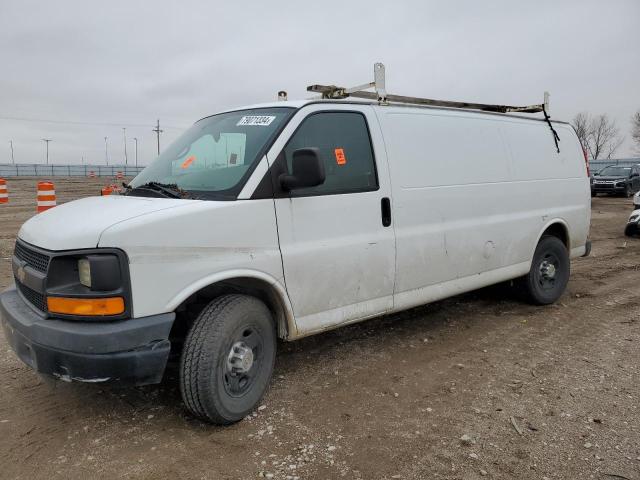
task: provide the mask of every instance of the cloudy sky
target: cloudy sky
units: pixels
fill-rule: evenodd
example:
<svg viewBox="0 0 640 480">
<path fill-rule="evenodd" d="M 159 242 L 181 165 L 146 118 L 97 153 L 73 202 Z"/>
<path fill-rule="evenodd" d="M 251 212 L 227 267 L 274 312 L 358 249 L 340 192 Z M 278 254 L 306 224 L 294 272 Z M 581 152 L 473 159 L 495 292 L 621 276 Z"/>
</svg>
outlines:
<svg viewBox="0 0 640 480">
<path fill-rule="evenodd" d="M 631 114 L 640 107 L 640 0 L 399 1 L 225 1 L 57 1 L 0 0 L 0 163 L 10 161 L 9 141 L 13 140 L 16 163 L 45 162 L 44 138 L 51 138 L 50 159 L 55 163 L 105 162 L 104 136 L 108 137 L 110 163 L 124 162 L 122 127 L 126 127 L 129 162 L 134 162 L 133 137 L 139 138 L 138 162 L 145 164 L 154 159 L 155 137 L 151 130 L 158 117 L 165 131 L 160 140 L 164 146 L 198 118 L 229 107 L 273 100 L 278 90 L 288 90 L 290 98 L 306 98 L 305 86 L 313 83 L 358 84 L 370 81 L 374 61 L 386 63 L 388 92 L 453 100 L 518 104 L 540 103 L 544 89 L 551 92 L 551 117 L 569 121 L 579 111 L 610 114 L 627 139 L 616 156 L 630 156 L 633 148 L 629 133 Z"/>
</svg>

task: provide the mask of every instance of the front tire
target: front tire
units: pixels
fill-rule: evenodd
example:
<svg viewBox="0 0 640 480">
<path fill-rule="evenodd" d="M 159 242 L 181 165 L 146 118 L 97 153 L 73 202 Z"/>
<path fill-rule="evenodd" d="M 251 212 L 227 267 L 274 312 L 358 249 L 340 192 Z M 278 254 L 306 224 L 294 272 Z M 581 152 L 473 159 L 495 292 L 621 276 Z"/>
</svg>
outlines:
<svg viewBox="0 0 640 480">
<path fill-rule="evenodd" d="M 210 302 L 196 318 L 186 338 L 180 364 L 180 389 L 186 408 L 195 416 L 202 420 L 217 424 L 227 425 L 241 420 L 256 407 L 266 390 L 274 367 L 276 348 L 276 331 L 271 313 L 264 303 L 251 296 L 232 294 L 219 297 Z"/>
<path fill-rule="evenodd" d="M 537 305 L 545 305 L 553 303 L 559 299 L 565 291 L 570 276 L 570 264 L 569 255 L 566 247 L 560 239 L 554 236 L 545 235 L 541 239 L 536 248 L 529 273 L 520 279 L 520 286 L 526 300 Z"/>
</svg>

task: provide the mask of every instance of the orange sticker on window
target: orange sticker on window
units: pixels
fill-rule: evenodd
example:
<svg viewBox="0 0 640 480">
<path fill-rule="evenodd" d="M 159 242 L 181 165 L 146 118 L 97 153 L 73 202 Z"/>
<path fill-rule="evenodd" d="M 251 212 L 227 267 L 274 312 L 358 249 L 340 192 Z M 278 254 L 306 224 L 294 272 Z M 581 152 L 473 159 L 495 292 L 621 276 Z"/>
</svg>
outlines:
<svg viewBox="0 0 640 480">
<path fill-rule="evenodd" d="M 192 165 L 191 164 L 195 161 L 196 157 L 192 155 L 193 156 L 188 157 L 182 164 L 180 168 L 185 169 Z"/>
<path fill-rule="evenodd" d="M 342 148 L 336 148 L 334 151 L 337 164 L 340 165 L 345 165 L 346 163 L 346 157 Z"/>
</svg>

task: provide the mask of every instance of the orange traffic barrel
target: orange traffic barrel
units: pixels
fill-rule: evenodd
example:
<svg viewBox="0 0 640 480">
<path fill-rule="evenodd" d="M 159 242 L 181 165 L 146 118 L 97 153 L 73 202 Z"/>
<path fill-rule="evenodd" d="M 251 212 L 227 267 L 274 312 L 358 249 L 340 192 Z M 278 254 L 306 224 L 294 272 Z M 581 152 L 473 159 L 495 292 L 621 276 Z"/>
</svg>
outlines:
<svg viewBox="0 0 640 480">
<path fill-rule="evenodd" d="M 111 194 L 113 191 L 112 187 L 110 186 L 106 186 L 101 189 L 101 194 L 102 196 L 111 195 Z"/>
<path fill-rule="evenodd" d="M 0 204 L 3 203 L 8 203 L 9 200 L 8 195 L 6 180 L 2 178 L 0 178 Z"/>
<path fill-rule="evenodd" d="M 51 182 L 38 182 L 37 189 L 37 212 L 40 213 L 56 206 L 56 197 L 54 184 Z"/>
</svg>

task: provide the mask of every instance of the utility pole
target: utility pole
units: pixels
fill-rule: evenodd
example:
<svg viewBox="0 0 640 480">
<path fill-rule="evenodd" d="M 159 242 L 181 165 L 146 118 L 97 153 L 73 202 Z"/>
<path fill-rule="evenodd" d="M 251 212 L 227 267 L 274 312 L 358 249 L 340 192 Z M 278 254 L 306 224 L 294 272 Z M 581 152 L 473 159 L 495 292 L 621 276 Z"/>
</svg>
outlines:
<svg viewBox="0 0 640 480">
<path fill-rule="evenodd" d="M 125 167 L 128 163 L 127 154 L 126 135 L 126 128 L 122 127 L 123 132 L 124 150 Z"/>
<path fill-rule="evenodd" d="M 106 136 L 104 137 L 105 145 L 105 160 L 107 166 L 108 164 L 108 159 L 109 161 L 108 154 L 108 137 Z"/>
<path fill-rule="evenodd" d="M 15 164 L 14 154 L 13 143 L 11 139 L 9 142 L 10 143 L 11 153 L 12 164 Z"/>
<path fill-rule="evenodd" d="M 160 154 L 160 133 L 162 133 L 164 131 L 160 129 L 160 125 L 159 120 L 158 118 L 157 123 L 155 129 L 151 130 L 157 134 L 157 150 L 159 156 Z"/>
<path fill-rule="evenodd" d="M 50 139 L 43 138 L 42 140 L 46 143 L 46 164 L 49 164 L 49 142 L 53 141 Z"/>
<path fill-rule="evenodd" d="M 138 163 L 138 140 L 135 136 L 134 138 L 135 146 L 135 165 L 137 169 Z"/>
</svg>

